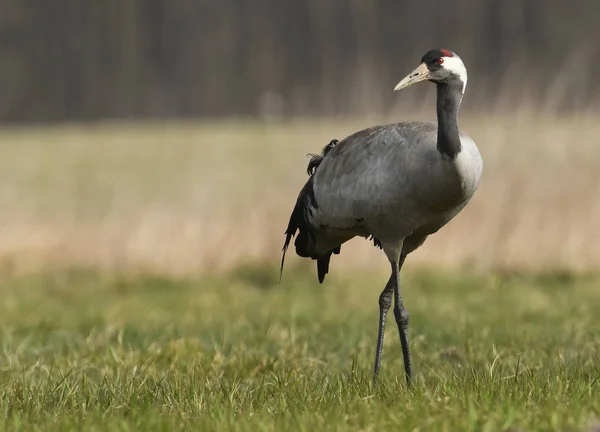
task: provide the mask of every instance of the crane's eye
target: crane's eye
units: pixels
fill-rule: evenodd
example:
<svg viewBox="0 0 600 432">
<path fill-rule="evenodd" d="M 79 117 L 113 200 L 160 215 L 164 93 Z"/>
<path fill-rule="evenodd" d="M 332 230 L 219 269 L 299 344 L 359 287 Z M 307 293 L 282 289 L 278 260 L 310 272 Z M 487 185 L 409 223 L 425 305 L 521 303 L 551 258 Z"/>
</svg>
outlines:
<svg viewBox="0 0 600 432">
<path fill-rule="evenodd" d="M 436 62 L 438 65 L 442 65 L 444 63 L 444 59 L 441 57 L 437 59 Z"/>
</svg>

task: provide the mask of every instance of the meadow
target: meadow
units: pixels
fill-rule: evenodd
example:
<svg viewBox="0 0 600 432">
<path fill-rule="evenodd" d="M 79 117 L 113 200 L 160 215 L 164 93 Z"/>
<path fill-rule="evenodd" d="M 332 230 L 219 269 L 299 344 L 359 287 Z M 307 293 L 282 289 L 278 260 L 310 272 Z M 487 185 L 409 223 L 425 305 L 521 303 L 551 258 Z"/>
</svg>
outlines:
<svg viewBox="0 0 600 432">
<path fill-rule="evenodd" d="M 587 430 L 600 422 L 600 274 L 600 234 L 596 228 L 600 218 L 598 128 L 593 114 L 564 117 L 523 110 L 490 118 L 471 113 L 461 114 L 461 125 L 479 144 L 486 163 L 483 184 L 470 206 L 410 257 L 403 272 L 405 302 L 411 315 L 411 339 L 416 377 L 414 390 L 406 389 L 398 337 L 393 318 L 389 316 L 380 385 L 373 389 L 371 379 L 376 337 L 379 294 L 387 279 L 388 265 L 384 255 L 363 239 L 351 241 L 333 261 L 325 285 L 317 284 L 314 265 L 289 253 L 282 283 L 278 285 L 278 266 L 286 221 L 306 174 L 307 153 L 316 153 L 333 138 L 341 138 L 361 127 L 393 118 L 265 123 L 242 121 L 150 123 L 126 122 L 0 128 L 0 331 L 0 411 L 4 430 L 277 430 L 546 431 Z M 430 113 L 395 113 L 394 118 L 432 118 Z"/>
<path fill-rule="evenodd" d="M 323 430 L 491 431 L 548 431 L 587 430 L 600 418 L 600 337 L 598 280 L 594 278 L 499 276 L 446 272 L 408 271 L 404 277 L 405 301 L 412 315 L 410 334 L 416 373 L 414 390 L 406 390 L 398 335 L 392 318 L 389 322 L 379 385 L 374 389 L 371 384 L 377 325 L 377 297 L 386 275 L 358 273 L 352 277 L 334 275 L 321 287 L 305 266 L 289 269 L 279 286 L 277 271 L 263 267 L 241 267 L 225 274 L 175 278 L 146 274 L 129 276 L 78 269 L 31 274 L 3 280 L 0 319 L 2 355 L 0 378 L 1 423 L 4 430 L 230 430 L 234 431 Z"/>
</svg>

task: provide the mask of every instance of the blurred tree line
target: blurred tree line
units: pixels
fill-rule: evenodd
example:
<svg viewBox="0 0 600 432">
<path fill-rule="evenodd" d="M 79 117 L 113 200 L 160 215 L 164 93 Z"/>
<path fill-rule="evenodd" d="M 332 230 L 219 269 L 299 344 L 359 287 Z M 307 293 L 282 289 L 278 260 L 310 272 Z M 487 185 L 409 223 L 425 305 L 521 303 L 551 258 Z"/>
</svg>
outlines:
<svg viewBox="0 0 600 432">
<path fill-rule="evenodd" d="M 596 40 L 600 3 L 596 0 L 167 0 L 0 0 L 0 121 L 54 121 L 116 117 L 135 117 L 256 115 L 266 110 L 282 110 L 291 115 L 349 114 L 390 109 L 394 96 L 391 91 L 397 80 L 416 65 L 422 54 L 432 47 L 447 47 L 459 53 L 469 68 L 469 91 L 476 92 L 478 104 L 493 103 L 514 82 L 541 100 L 550 93 L 561 105 L 576 107 L 594 102 L 598 95 L 594 71 L 600 64 Z"/>
</svg>

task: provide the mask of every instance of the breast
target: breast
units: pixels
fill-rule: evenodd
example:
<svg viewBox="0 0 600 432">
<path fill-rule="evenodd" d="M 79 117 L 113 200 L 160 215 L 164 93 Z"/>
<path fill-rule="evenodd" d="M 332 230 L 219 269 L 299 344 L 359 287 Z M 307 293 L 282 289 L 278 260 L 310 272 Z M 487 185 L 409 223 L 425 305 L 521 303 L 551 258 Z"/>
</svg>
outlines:
<svg viewBox="0 0 600 432">
<path fill-rule="evenodd" d="M 483 160 L 476 144 L 468 135 L 461 133 L 461 137 L 462 151 L 459 153 L 454 161 L 454 165 L 461 182 L 461 187 L 465 198 L 470 199 L 477 189 L 480 183 L 483 170 Z"/>
<path fill-rule="evenodd" d="M 411 183 L 411 194 L 410 198 L 422 219 L 453 217 L 471 198 L 479 186 L 483 166 L 481 156 L 474 142 L 466 135 L 461 135 L 462 149 L 454 159 L 444 158 L 437 149 L 434 138 L 431 138 L 432 143 L 426 147 L 415 148 L 409 166 L 409 176 L 413 179 Z"/>
</svg>

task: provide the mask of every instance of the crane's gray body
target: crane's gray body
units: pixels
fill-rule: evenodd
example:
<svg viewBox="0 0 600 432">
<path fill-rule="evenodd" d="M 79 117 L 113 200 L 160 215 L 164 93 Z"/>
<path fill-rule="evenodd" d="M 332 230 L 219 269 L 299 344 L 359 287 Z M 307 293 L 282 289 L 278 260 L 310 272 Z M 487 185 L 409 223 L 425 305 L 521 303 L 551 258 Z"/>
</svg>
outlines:
<svg viewBox="0 0 600 432">
<path fill-rule="evenodd" d="M 307 219 L 314 235 L 302 255 L 316 257 L 326 255 L 337 246 L 356 236 L 373 236 L 385 244 L 404 240 L 402 253 L 406 255 L 421 245 L 429 234 L 434 233 L 447 223 L 469 202 L 480 182 L 483 165 L 482 159 L 475 143 L 464 133 L 460 133 L 462 148 L 455 158 L 447 158 L 437 150 L 437 123 L 416 121 L 374 127 L 357 132 L 340 142 L 323 158 L 314 175 L 310 178 L 314 199 L 306 202 L 308 206 Z"/>
</svg>

